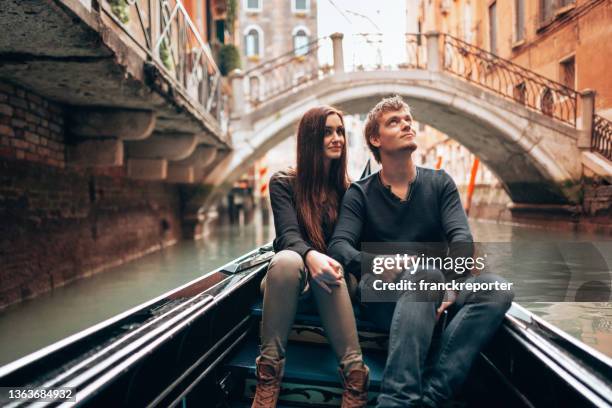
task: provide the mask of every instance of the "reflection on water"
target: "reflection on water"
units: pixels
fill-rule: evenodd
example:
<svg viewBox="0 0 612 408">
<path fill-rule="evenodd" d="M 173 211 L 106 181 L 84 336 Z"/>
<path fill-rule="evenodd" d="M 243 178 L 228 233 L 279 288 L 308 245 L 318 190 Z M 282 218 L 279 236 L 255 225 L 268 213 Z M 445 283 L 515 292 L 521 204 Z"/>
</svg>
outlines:
<svg viewBox="0 0 612 408">
<path fill-rule="evenodd" d="M 526 302 L 521 304 L 531 311 L 568 333 L 608 356 L 612 356 L 612 302 Z M 597 250 L 597 257 L 602 257 L 608 273 L 612 264 L 611 237 L 566 231 L 558 231 L 503 225 L 487 222 L 472 222 L 471 226 L 475 240 L 481 242 L 495 242 L 532 243 L 535 248 L 542 242 L 563 242 L 560 247 L 567 248 L 567 242 L 573 241 L 577 242 L 592 243 Z M 550 284 L 550 270 L 543 276 L 532 276 L 531 281 L 542 280 Z M 563 266 L 572 265 L 568 260 L 568 252 L 562 254 L 566 262 Z M 550 268 L 533 269 L 542 272 Z M 594 256 L 586 253 L 582 256 Z"/>
<path fill-rule="evenodd" d="M 165 292 L 192 280 L 248 251 L 273 239 L 273 228 L 263 225 L 261 214 L 253 217 L 240 218 L 240 225 L 224 225 L 216 228 L 213 234 L 197 242 L 186 241 L 86 279 L 81 280 L 10 308 L 0 313 L 0 364 L 4 364 L 149 300 Z M 533 303 L 525 304 L 529 309 L 607 355 L 612 357 L 612 303 Z M 483 242 L 582 241 L 603 241 L 611 238 L 592 235 L 534 229 L 481 222 L 471 222 L 475 240 Z"/>
<path fill-rule="evenodd" d="M 522 304 L 528 309 L 573 336 L 581 340 L 590 346 L 610 356 L 612 355 L 612 302 L 574 302 L 552 303 L 540 302 L 542 303 L 528 303 Z"/>
<path fill-rule="evenodd" d="M 121 266 L 113 268 L 88 278 L 83 279 L 8 308 L 0 313 L 0 366 L 5 364 L 147 301 L 198 277 L 273 239 L 270 227 L 262 225 L 261 218 L 256 218 L 248 225 L 240 227 L 226 225 L 216 228 L 214 234 L 198 241 L 184 241 Z"/>
</svg>

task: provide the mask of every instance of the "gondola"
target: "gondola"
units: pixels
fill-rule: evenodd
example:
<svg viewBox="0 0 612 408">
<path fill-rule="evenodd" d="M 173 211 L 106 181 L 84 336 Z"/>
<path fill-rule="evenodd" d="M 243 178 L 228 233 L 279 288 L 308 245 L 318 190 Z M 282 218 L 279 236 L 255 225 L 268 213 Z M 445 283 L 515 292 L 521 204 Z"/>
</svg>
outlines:
<svg viewBox="0 0 612 408">
<path fill-rule="evenodd" d="M 134 308 L 0 368 L 0 387 L 35 389 L 69 387 L 73 391 L 77 406 L 112 407 L 248 407 L 255 387 L 254 362 L 257 353 L 261 307 L 259 286 L 273 252 L 269 245 L 257 249 L 195 280 Z M 612 365 L 610 359 L 549 324 L 518 305 L 514 303 L 498 332 L 472 368 L 466 383 L 454 402 L 457 406 L 476 407 L 608 407 L 612 405 Z M 287 363 L 279 406 L 326 407 L 339 405 L 342 391 L 334 357 L 326 341 L 317 315 L 297 314 L 287 352 Z M 371 369 L 370 405 L 374 405 L 384 366 L 387 335 L 378 331 L 371 323 L 361 320 L 356 306 L 359 335 L 365 358 Z M 14 407 L 29 406 L 37 400 L 10 400 L 4 392 L 1 406 Z M 74 401 L 42 401 L 36 406 L 75 406 Z"/>
</svg>

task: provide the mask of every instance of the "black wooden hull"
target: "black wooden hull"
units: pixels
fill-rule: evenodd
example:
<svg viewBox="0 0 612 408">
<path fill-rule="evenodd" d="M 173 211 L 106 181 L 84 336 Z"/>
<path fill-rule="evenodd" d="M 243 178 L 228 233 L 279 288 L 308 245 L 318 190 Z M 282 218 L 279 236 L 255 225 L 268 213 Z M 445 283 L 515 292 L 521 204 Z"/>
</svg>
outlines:
<svg viewBox="0 0 612 408">
<path fill-rule="evenodd" d="M 174 406 L 180 403 L 190 406 L 225 406 L 229 403 L 240 405 L 249 403 L 235 396 L 242 395 L 248 381 L 248 369 L 242 378 L 229 368 L 227 363 L 258 337 L 258 319 L 252 313 L 259 294 L 259 284 L 271 255 L 270 248 L 262 248 L 254 251 L 198 279 L 135 308 L 5 366 L 0 368 L 0 387 L 74 387 L 77 393 L 77 404 L 81 406 Z M 612 405 L 611 379 L 612 369 L 610 359 L 592 350 L 534 316 L 517 305 L 513 306 L 502 327 L 476 364 L 460 398 L 470 406 L 608 406 Z M 1 405 L 26 406 L 35 401 L 17 403 L 4 400 Z"/>
</svg>

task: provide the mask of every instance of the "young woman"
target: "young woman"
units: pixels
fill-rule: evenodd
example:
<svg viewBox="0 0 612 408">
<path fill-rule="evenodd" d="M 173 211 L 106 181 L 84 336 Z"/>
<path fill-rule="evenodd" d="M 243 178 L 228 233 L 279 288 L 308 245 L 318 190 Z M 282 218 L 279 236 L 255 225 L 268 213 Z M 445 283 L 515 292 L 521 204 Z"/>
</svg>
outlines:
<svg viewBox="0 0 612 408">
<path fill-rule="evenodd" d="M 328 105 L 309 109 L 299 123 L 297 138 L 297 169 L 273 174 L 270 183 L 270 195 L 276 230 L 274 245 L 276 253 L 269 266 L 263 285 L 264 295 L 261 341 L 261 353 L 257 360 L 257 377 L 258 381 L 253 407 L 262 408 L 275 407 L 278 399 L 283 372 L 286 343 L 299 303 L 312 296 L 317 307 L 328 339 L 339 361 L 339 370 L 345 390 L 343 394 L 342 407 L 361 407 L 367 404 L 368 368 L 364 365 L 356 331 L 356 324 L 347 287 L 340 264 L 325 254 L 327 241 L 331 238 L 341 200 L 348 186 L 345 132 L 342 113 Z"/>
</svg>

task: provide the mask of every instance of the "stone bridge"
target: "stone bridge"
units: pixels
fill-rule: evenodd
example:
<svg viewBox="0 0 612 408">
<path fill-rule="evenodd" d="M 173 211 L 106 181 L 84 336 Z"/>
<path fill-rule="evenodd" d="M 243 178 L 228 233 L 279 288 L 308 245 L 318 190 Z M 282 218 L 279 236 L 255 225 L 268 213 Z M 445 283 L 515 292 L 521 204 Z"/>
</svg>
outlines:
<svg viewBox="0 0 612 408">
<path fill-rule="evenodd" d="M 498 176 L 514 203 L 539 204 L 572 204 L 579 200 L 579 181 L 582 177 L 584 157 L 589 151 L 593 119 L 593 92 L 579 93 L 452 37 L 431 33 L 425 41 L 407 41 L 409 62 L 394 67 L 359 68 L 352 73 L 344 70 L 341 33 L 333 35 L 334 68 L 317 66 L 315 73 L 295 80 L 296 65 L 304 63 L 291 56 L 261 67 L 258 72 L 233 73 L 234 111 L 231 122 L 234 151 L 210 173 L 205 182 L 212 190 L 206 201 L 211 205 L 253 161 L 294 132 L 301 116 L 308 108 L 321 104 L 335 105 L 348 114 L 365 113 L 383 97 L 395 94 L 401 95 L 411 106 L 416 120 L 436 128 L 452 137 L 472 151 Z M 279 75 L 295 79 L 287 85 L 278 84 Z M 253 79 L 268 82 L 254 88 Z M 604 160 L 605 170 L 610 174 L 609 162 Z"/>
</svg>

